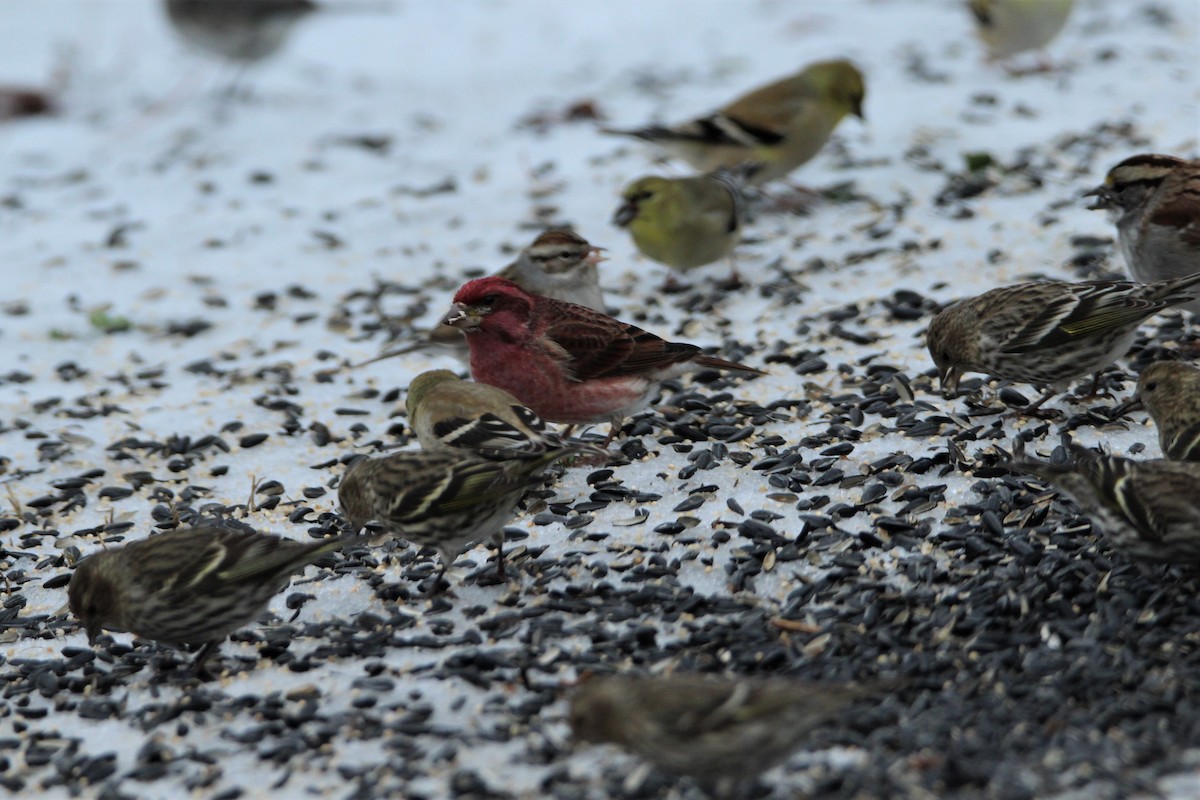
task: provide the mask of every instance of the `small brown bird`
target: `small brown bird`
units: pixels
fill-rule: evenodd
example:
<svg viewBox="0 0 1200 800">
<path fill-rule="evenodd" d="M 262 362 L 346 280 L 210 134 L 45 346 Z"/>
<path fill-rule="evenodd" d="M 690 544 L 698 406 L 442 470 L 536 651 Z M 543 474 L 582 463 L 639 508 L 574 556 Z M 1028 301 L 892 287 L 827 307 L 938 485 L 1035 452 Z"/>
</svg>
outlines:
<svg viewBox="0 0 1200 800">
<path fill-rule="evenodd" d="M 1072 446 L 1070 463 L 1061 464 L 1020 457 L 1011 462 L 1014 469 L 1032 474 L 1055 485 L 1069 496 L 1098 526 L 1111 544 L 1131 558 L 1151 562 L 1200 563 L 1200 464 L 1162 460 L 1139 461 Z"/>
<path fill-rule="evenodd" d="M 79 562 L 69 584 L 69 606 L 93 643 L 102 629 L 125 632 L 173 645 L 203 645 L 193 664 L 198 674 L 205 675 L 204 665 L 228 635 L 256 619 L 275 595 L 288 585 L 292 575 L 327 552 L 346 546 L 358 537 L 343 537 L 307 543 L 247 530 L 205 526 L 164 533 L 92 554 Z"/>
<path fill-rule="evenodd" d="M 1112 411 L 1113 418 L 1141 406 L 1145 407 L 1154 421 L 1158 432 L 1160 447 L 1167 460 L 1200 462 L 1200 368 L 1181 362 L 1164 361 L 1151 364 L 1140 374 L 1135 397 Z"/>
<path fill-rule="evenodd" d="M 349 465 L 338 488 L 339 503 L 352 531 L 357 532 L 370 521 L 377 520 L 393 535 L 421 546 L 436 547 L 442 558 L 439 579 L 466 546 L 483 539 L 491 539 L 497 550 L 497 575 L 505 577 L 502 528 L 513 516 L 517 505 L 527 490 L 540 483 L 544 471 L 557 460 L 581 452 L 581 448 L 568 446 L 529 457 L 506 460 L 487 459 L 460 450 L 426 451 L 405 451 L 378 458 L 362 458 Z"/>
<path fill-rule="evenodd" d="M 1134 280 L 1145 283 L 1183 277 L 1200 271 L 1200 160 L 1190 160 L 1156 154 L 1139 154 L 1126 159 L 1109 170 L 1103 184 L 1084 195 L 1097 197 L 1091 208 L 1107 210 L 1118 231 L 1118 244 L 1128 272 Z M 1185 306 L 1192 312 L 1200 311 L 1199 301 Z"/>
<path fill-rule="evenodd" d="M 1183 278 L 1143 284 L 1120 281 L 1092 281 L 1076 283 L 1057 281 L 1028 282 L 998 288 L 951 305 L 936 315 L 926 333 L 927 347 L 938 370 L 944 395 L 953 395 L 963 372 L 976 371 L 992 377 L 1049 388 L 1043 396 L 1023 411 L 1031 413 L 1074 380 L 1103 369 L 1127 352 L 1142 322 L 1155 313 L 1200 297 L 1200 273 Z"/>
<path fill-rule="evenodd" d="M 570 700 L 569 721 L 577 741 L 617 744 L 672 774 L 691 776 L 713 795 L 727 795 L 738 785 L 785 761 L 812 731 L 842 714 L 855 701 L 880 689 L 876 687 L 810 683 L 785 679 L 728 678 L 680 674 L 657 677 L 621 676 L 592 676 L 583 680 Z"/>
</svg>

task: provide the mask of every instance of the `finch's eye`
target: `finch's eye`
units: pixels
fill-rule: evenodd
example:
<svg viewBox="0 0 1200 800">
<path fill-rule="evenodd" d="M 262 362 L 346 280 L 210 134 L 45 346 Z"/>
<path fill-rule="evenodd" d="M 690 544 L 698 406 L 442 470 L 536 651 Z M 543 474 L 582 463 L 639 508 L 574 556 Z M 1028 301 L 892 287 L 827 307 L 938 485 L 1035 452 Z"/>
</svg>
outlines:
<svg viewBox="0 0 1200 800">
<path fill-rule="evenodd" d="M 479 301 L 479 305 L 488 307 L 493 306 L 498 298 L 497 294 L 487 294 Z"/>
<path fill-rule="evenodd" d="M 1145 387 L 1146 391 L 1154 391 L 1158 385 L 1156 381 L 1151 381 Z"/>
</svg>

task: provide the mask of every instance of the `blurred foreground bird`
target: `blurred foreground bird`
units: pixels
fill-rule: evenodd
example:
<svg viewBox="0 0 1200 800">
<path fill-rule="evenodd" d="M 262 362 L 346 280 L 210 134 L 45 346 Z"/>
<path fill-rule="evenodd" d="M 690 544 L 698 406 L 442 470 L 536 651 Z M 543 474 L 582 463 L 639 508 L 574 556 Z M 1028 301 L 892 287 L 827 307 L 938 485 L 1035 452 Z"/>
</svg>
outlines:
<svg viewBox="0 0 1200 800">
<path fill-rule="evenodd" d="M 1142 284 L 1120 281 L 1090 281 L 1086 282 L 1038 281 L 1005 286 L 956 303 L 937 314 L 926 331 L 926 344 L 939 372 L 944 395 L 953 395 L 963 372 L 981 372 L 993 377 L 1049 388 L 1046 393 L 1023 412 L 1032 413 L 1074 379 L 1098 372 L 1126 353 L 1141 323 L 1153 314 L 1200 297 L 1200 273 L 1176 280 Z"/>
<path fill-rule="evenodd" d="M 521 251 L 514 261 L 497 273 L 497 277 L 512 281 L 531 293 L 554 298 L 604 311 L 604 303 L 597 266 L 603 259 L 600 254 L 603 248 L 593 245 L 571 230 L 554 229 L 540 233 L 529 246 Z M 469 354 L 462 332 L 443 321 L 433 328 L 425 340 L 383 353 L 363 363 L 369 363 L 431 347 L 443 349 L 467 361 Z"/>
<path fill-rule="evenodd" d="M 420 374 L 411 381 L 407 391 L 406 404 L 408 420 L 423 448 L 428 451 L 468 451 L 486 458 L 525 458 L 559 450 L 568 445 L 543 420 L 509 393 L 490 385 L 463 380 L 449 370 L 432 370 Z"/>
<path fill-rule="evenodd" d="M 865 89 L 862 74 L 851 62 L 842 59 L 812 63 L 797 73 L 754 90 L 712 114 L 674 126 L 656 126 L 627 130 L 607 129 L 603 132 L 637 137 L 662 146 L 705 174 L 720 168 L 735 168 L 745 164 L 761 165 L 749 180 L 753 184 L 762 184 L 785 176 L 815 156 L 825 144 L 840 121 L 850 113 L 862 118 Z"/>
<path fill-rule="evenodd" d="M 1200 557 L 1200 464 L 1162 460 L 1138 461 L 1071 446 L 1072 463 L 1059 464 L 1022 457 L 1015 459 L 1011 465 L 1014 469 L 1032 474 L 1059 487 L 1095 522 L 1112 545 L 1134 559 L 1156 562 L 1197 563 Z"/>
<path fill-rule="evenodd" d="M 594 676 L 583 679 L 570 701 L 569 719 L 576 741 L 617 744 L 672 774 L 692 776 L 710 793 L 726 796 L 739 784 L 786 760 L 813 730 L 838 717 L 857 700 L 875 691 L 878 687 L 808 683 L 786 679 L 726 678 L 678 674 L 660 677 Z"/>
<path fill-rule="evenodd" d="M 529 294 L 514 283 L 495 277 L 472 280 L 459 289 L 444 322 L 464 331 L 470 348 L 472 376 L 478 381 L 505 389 L 546 421 L 574 424 L 608 421 L 613 425 L 603 446 L 607 448 L 627 416 L 647 406 L 659 390 L 662 381 L 704 367 L 764 375 L 755 368 L 703 354 L 696 345 L 668 342 L 653 334 L 586 307 Z"/>
<path fill-rule="evenodd" d="M 287 586 L 292 575 L 327 552 L 343 547 L 359 537 L 343 537 L 311 542 L 301 542 L 246 530 L 206 526 L 164 533 L 92 554 L 77 564 L 69 585 L 69 606 L 93 643 L 102 629 L 124 632 L 173 645 L 203 645 L 193 664 L 199 674 L 205 674 L 204 665 L 228 635 L 258 618 L 273 596 Z"/>
<path fill-rule="evenodd" d="M 622 204 L 614 214 L 613 224 L 628 229 L 639 251 L 649 258 L 677 270 L 686 270 L 706 265 L 725 257 L 731 258 L 730 285 L 741 283 L 731 253 L 741 237 L 744 201 L 739 183 L 724 171 L 711 174 L 686 178 L 643 177 L 627 185 L 622 193 Z"/>
<path fill-rule="evenodd" d="M 1025 51 L 1041 49 L 1054 39 L 1065 25 L 1072 9 L 1073 0 L 968 0 L 967 4 L 976 22 L 978 34 L 986 47 L 990 58 L 997 60 L 1003 60 Z"/>
<path fill-rule="evenodd" d="M 557 460 L 578 453 L 582 448 L 568 446 L 529 457 L 507 460 L 486 459 L 460 451 L 404 451 L 381 457 L 360 459 L 350 464 L 339 485 L 338 496 L 342 511 L 354 533 L 372 520 L 378 521 L 390 534 L 418 545 L 438 549 L 442 560 L 439 578 L 469 544 L 488 538 L 497 548 L 497 575 L 505 577 L 502 528 L 514 515 L 517 504 L 528 489 L 539 484 L 546 469 Z"/>
<path fill-rule="evenodd" d="M 1154 154 L 1141 154 L 1127 158 L 1108 171 L 1104 183 L 1084 195 L 1097 198 L 1090 208 L 1107 210 L 1118 231 L 1118 245 L 1124 259 L 1127 271 L 1135 281 L 1146 282 L 1183 277 L 1200 271 L 1200 160 L 1189 160 Z M 1187 305 L 1189 311 L 1200 312 L 1200 301 Z"/>
<path fill-rule="evenodd" d="M 317 9 L 317 5 L 309 0 L 165 0 L 167 19 L 176 32 L 191 46 L 230 61 L 244 64 L 268 58 L 281 48 L 296 23 Z"/>
<path fill-rule="evenodd" d="M 1168 459 L 1177 461 L 1200 462 L 1200 369 L 1182 362 L 1163 361 L 1152 363 L 1140 373 L 1135 398 L 1115 408 L 1110 414 L 1115 418 L 1138 407 L 1145 407 L 1156 424 L 1162 454 Z"/>
</svg>

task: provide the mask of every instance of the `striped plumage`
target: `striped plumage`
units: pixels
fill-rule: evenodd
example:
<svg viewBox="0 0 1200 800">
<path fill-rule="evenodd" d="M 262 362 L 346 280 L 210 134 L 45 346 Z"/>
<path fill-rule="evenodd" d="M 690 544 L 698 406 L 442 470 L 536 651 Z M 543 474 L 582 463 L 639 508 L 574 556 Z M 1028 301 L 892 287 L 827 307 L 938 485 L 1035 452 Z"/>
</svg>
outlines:
<svg viewBox="0 0 1200 800">
<path fill-rule="evenodd" d="M 877 691 L 878 687 L 809 683 L 782 678 L 770 679 L 677 674 L 666 676 L 591 676 L 582 680 L 570 701 L 569 720 L 576 740 L 619 745 L 670 773 L 690 776 L 711 792 L 722 795 L 786 759 L 814 729 L 835 718 L 858 699 Z"/>
<path fill-rule="evenodd" d="M 432 370 L 420 374 L 411 381 L 407 391 L 406 407 L 409 422 L 424 450 L 464 450 L 486 458 L 503 459 L 536 456 L 565 447 L 566 443 L 548 424 L 510 394 L 496 387 L 460 379 L 450 370 Z"/>
<path fill-rule="evenodd" d="M 1084 195 L 1097 197 L 1091 208 L 1107 210 L 1118 231 L 1118 244 L 1129 274 L 1139 283 L 1176 278 L 1200 272 L 1200 160 L 1188 160 L 1160 154 L 1139 154 L 1123 160 L 1108 171 L 1104 183 Z M 1187 306 L 1193 312 L 1200 312 L 1200 301 Z"/>
<path fill-rule="evenodd" d="M 1108 541 L 1118 550 L 1135 559 L 1154 562 L 1181 563 L 1200 563 L 1200 464 L 1165 460 L 1139 461 L 1072 446 L 1070 463 L 1060 464 L 1019 457 L 1012 466 L 1052 483 L 1072 498 L 1081 509 L 1096 522 Z"/>
<path fill-rule="evenodd" d="M 1151 415 L 1157 428 L 1161 450 L 1166 458 L 1178 461 L 1200 462 L 1200 369 L 1182 362 L 1164 361 L 1151 364 L 1140 374 L 1136 396 Z"/>
<path fill-rule="evenodd" d="M 287 586 L 292 575 L 325 553 L 348 544 L 347 537 L 305 543 L 243 529 L 203 526 L 160 534 L 92 554 L 77 564 L 69 586 L 69 606 L 93 642 L 102 629 L 132 633 L 138 636 L 175 645 L 205 645 L 194 662 L 198 672 L 227 635 L 253 621 L 277 593 Z"/>
<path fill-rule="evenodd" d="M 527 490 L 540 482 L 543 472 L 557 460 L 580 451 L 570 446 L 533 457 L 510 460 L 493 460 L 457 451 L 402 451 L 383 457 L 358 459 L 348 467 L 338 489 L 339 503 L 352 531 L 357 532 L 370 521 L 379 521 L 389 533 L 418 545 L 436 548 L 442 556 L 442 573 L 469 544 L 488 538 L 497 548 L 497 574 L 504 576 L 502 528 L 513 516 L 518 502 Z"/>
<path fill-rule="evenodd" d="M 1035 406 L 1066 387 L 1073 380 L 1104 369 L 1127 351 L 1141 323 L 1155 313 L 1200 297 L 1200 273 L 1180 279 L 1143 284 L 1121 281 L 1096 281 L 1080 282 L 1044 281 L 1021 283 L 995 289 L 949 306 L 934 317 L 926 334 L 927 347 L 938 369 L 944 393 L 954 393 L 963 372 L 981 372 L 996 378 L 1027 383 L 1051 390 Z"/>
</svg>

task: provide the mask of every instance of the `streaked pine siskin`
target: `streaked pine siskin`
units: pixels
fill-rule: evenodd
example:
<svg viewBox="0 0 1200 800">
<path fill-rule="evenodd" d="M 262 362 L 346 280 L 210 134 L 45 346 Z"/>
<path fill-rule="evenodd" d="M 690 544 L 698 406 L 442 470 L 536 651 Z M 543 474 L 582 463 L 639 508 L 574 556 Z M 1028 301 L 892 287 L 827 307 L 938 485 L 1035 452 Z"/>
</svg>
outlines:
<svg viewBox="0 0 1200 800">
<path fill-rule="evenodd" d="M 497 548 L 497 574 L 504 577 L 502 527 L 513 517 L 517 505 L 526 491 L 539 483 L 545 470 L 558 459 L 580 452 L 578 447 L 569 446 L 532 457 L 508 460 L 491 460 L 459 451 L 405 451 L 378 458 L 362 458 L 349 465 L 337 490 L 342 512 L 355 533 L 370 521 L 378 521 L 393 535 L 416 544 L 436 548 L 442 557 L 441 575 L 469 544 L 488 538 Z"/>
<path fill-rule="evenodd" d="M 944 394 L 952 396 L 963 373 L 974 371 L 999 379 L 1024 382 L 1049 390 L 1025 411 L 1032 412 L 1075 379 L 1101 371 L 1125 353 L 1136 336 L 1138 325 L 1155 313 L 1200 297 L 1200 273 L 1179 279 L 1142 284 L 1122 281 L 1093 281 L 1083 282 L 1043 281 L 1020 283 L 995 289 L 951 305 L 936 315 L 926 333 L 926 344 L 939 373 Z"/>
<path fill-rule="evenodd" d="M 1012 467 L 1054 484 L 1065 493 L 1096 523 L 1112 546 L 1132 558 L 1149 562 L 1200 563 L 1200 464 L 1162 460 L 1139 461 L 1102 453 L 1075 445 L 1071 447 L 1071 463 L 1060 464 L 1023 457 L 1013 460 Z"/>
<path fill-rule="evenodd" d="M 783 678 L 768 679 L 677 674 L 668 676 L 649 677 L 622 675 L 585 677 L 570 700 L 569 721 L 577 741 L 616 744 L 649 761 L 665 772 L 692 777 L 712 794 L 728 795 L 736 786 L 785 761 L 812 731 L 840 715 L 858 699 L 878 691 L 879 687 L 800 682 Z"/>
<path fill-rule="evenodd" d="M 194 663 L 196 671 L 204 675 L 204 665 L 228 635 L 256 619 L 274 596 L 288 585 L 292 575 L 325 553 L 346 545 L 358 537 L 343 537 L 304 543 L 244 529 L 203 526 L 160 534 L 89 555 L 77 564 L 69 586 L 69 606 L 93 643 L 102 629 L 124 632 L 173 645 L 203 645 Z"/>
<path fill-rule="evenodd" d="M 1161 450 L 1166 458 L 1178 461 L 1200 462 L 1200 368 L 1181 362 L 1163 361 L 1150 364 L 1139 376 L 1136 397 L 1151 415 L 1157 428 Z"/>
</svg>

